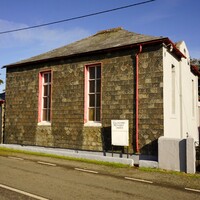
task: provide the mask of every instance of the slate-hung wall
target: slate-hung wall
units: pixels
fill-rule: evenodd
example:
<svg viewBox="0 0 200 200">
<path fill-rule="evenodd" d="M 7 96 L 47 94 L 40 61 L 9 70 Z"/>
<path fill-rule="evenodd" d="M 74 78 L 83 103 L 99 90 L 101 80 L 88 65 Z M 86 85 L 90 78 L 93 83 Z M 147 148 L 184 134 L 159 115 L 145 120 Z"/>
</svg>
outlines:
<svg viewBox="0 0 200 200">
<path fill-rule="evenodd" d="M 14 143 L 28 145 L 50 146 L 66 148 L 92 150 L 101 150 L 110 148 L 110 128 L 112 119 L 128 119 L 130 128 L 130 152 L 134 152 L 135 148 L 135 55 L 138 50 L 137 48 L 133 49 L 113 51 L 87 56 L 81 56 L 68 59 L 62 59 L 45 63 L 20 66 L 19 68 L 7 68 L 7 75 L 6 98 L 7 103 L 6 112 L 7 113 L 5 130 L 6 136 L 6 143 Z M 145 48 L 139 56 L 139 145 L 141 153 L 149 153 L 154 154 L 156 151 L 156 145 L 152 145 L 157 138 L 163 134 L 163 124 L 162 79 L 163 75 L 162 62 L 162 47 L 158 45 L 151 48 Z M 84 125 L 84 67 L 93 63 L 101 63 L 101 87 L 102 95 L 101 99 L 102 127 L 89 127 Z M 39 82 L 39 73 L 46 70 L 52 70 L 52 118 L 50 126 L 46 126 L 38 125 L 38 104 Z"/>
<path fill-rule="evenodd" d="M 141 147 L 140 152 L 146 154 L 157 154 L 157 139 L 161 136 L 163 136 L 164 124 L 163 101 L 163 51 L 160 45 L 157 46 L 147 48 L 149 49 L 144 48 L 142 53 L 139 56 L 139 142 Z"/>
</svg>

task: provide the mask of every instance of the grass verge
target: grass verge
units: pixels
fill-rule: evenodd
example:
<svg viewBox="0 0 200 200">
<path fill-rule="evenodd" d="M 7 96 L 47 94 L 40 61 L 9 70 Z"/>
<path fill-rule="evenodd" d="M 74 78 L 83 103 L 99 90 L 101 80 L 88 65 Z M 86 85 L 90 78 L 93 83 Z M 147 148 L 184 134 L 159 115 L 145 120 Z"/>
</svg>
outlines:
<svg viewBox="0 0 200 200">
<path fill-rule="evenodd" d="M 200 179 L 200 174 L 188 174 L 184 172 L 173 171 L 161 169 L 159 168 L 150 168 L 141 167 L 137 168 L 141 171 L 148 172 L 157 172 L 162 173 L 175 175 L 182 176 L 191 177 Z"/>
</svg>

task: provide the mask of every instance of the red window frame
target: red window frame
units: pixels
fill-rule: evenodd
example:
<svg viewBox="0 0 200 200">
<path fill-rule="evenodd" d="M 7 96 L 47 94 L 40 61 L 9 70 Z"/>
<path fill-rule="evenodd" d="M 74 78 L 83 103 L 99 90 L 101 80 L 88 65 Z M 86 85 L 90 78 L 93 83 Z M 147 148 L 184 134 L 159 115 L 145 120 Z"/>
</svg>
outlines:
<svg viewBox="0 0 200 200">
<path fill-rule="evenodd" d="M 51 90 L 52 86 L 52 74 L 51 70 L 47 71 L 44 71 L 39 73 L 39 95 L 38 112 L 38 122 L 51 122 L 51 102 L 52 94 Z"/>
<path fill-rule="evenodd" d="M 85 94 L 84 119 L 84 123 L 91 122 L 101 122 L 101 93 L 102 95 L 101 89 L 101 85 L 102 77 L 101 73 L 102 67 L 100 63 L 96 63 L 98 64 L 86 65 L 85 68 Z"/>
</svg>

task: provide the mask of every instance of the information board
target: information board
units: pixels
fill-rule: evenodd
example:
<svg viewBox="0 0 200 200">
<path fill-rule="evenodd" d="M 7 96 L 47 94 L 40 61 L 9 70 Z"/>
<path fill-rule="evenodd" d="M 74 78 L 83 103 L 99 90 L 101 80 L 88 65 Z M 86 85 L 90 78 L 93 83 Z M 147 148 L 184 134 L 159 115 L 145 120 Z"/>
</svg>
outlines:
<svg viewBox="0 0 200 200">
<path fill-rule="evenodd" d="M 111 120 L 111 135 L 112 145 L 117 146 L 129 146 L 129 121 L 127 120 Z"/>
</svg>

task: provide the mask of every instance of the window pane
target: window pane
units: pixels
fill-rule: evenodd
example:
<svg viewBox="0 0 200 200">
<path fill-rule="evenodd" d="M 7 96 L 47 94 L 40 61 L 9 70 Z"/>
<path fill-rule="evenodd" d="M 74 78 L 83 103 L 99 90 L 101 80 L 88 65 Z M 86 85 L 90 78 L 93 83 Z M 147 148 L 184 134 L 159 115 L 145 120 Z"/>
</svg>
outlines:
<svg viewBox="0 0 200 200">
<path fill-rule="evenodd" d="M 100 94 L 97 94 L 96 97 L 96 107 L 100 107 Z"/>
<path fill-rule="evenodd" d="M 95 111 L 95 109 L 93 108 L 89 108 L 89 121 L 95 121 L 94 117 Z"/>
<path fill-rule="evenodd" d="M 90 67 L 89 70 L 89 79 L 94 79 L 95 77 L 95 67 Z"/>
<path fill-rule="evenodd" d="M 49 91 L 48 96 L 51 97 L 51 85 L 49 85 Z"/>
<path fill-rule="evenodd" d="M 47 110 L 45 109 L 43 109 L 43 114 L 42 119 L 43 121 L 47 121 Z"/>
<path fill-rule="evenodd" d="M 89 93 L 94 93 L 95 91 L 95 80 L 91 81 L 89 83 Z"/>
<path fill-rule="evenodd" d="M 96 121 L 100 121 L 100 108 L 97 108 L 96 111 Z"/>
<path fill-rule="evenodd" d="M 48 82 L 51 83 L 51 73 L 49 73 L 49 77 Z"/>
<path fill-rule="evenodd" d="M 41 120 L 44 121 L 50 121 L 51 112 L 50 107 L 51 109 L 51 72 L 45 72 L 41 74 L 42 76 L 42 85 L 40 86 L 42 90 L 41 92 L 42 92 L 42 102 L 41 115 L 42 113 Z"/>
<path fill-rule="evenodd" d="M 94 94 L 90 94 L 89 97 L 89 107 L 94 107 L 95 105 L 95 95 Z"/>
<path fill-rule="evenodd" d="M 97 68 L 97 78 L 101 78 L 101 67 L 99 66 L 95 68 Z"/>
<path fill-rule="evenodd" d="M 48 94 L 48 85 L 45 85 L 43 86 L 44 92 L 43 96 L 47 96 Z"/>
<path fill-rule="evenodd" d="M 50 75 L 46 73 L 45 75 L 44 73 L 44 83 L 47 83 L 48 81 L 48 75 Z"/>
<path fill-rule="evenodd" d="M 48 109 L 47 112 L 47 121 L 50 121 L 50 109 Z"/>
<path fill-rule="evenodd" d="M 47 107 L 45 108 L 49 109 L 50 107 L 50 102 L 48 97 L 47 100 Z"/>
<path fill-rule="evenodd" d="M 90 66 L 88 69 L 89 76 L 88 77 L 88 86 L 89 84 L 88 90 L 88 94 L 87 92 L 88 98 L 88 120 L 91 121 L 100 121 L 101 116 L 100 115 L 101 97 L 101 66 L 99 65 L 95 65 L 97 66 Z"/>
<path fill-rule="evenodd" d="M 47 108 L 47 97 L 43 97 L 43 108 Z"/>
<path fill-rule="evenodd" d="M 101 80 L 97 80 L 96 83 L 96 92 L 100 92 L 101 90 Z"/>
<path fill-rule="evenodd" d="M 48 109 L 50 109 L 51 105 L 51 99 L 49 97 L 48 102 Z"/>
</svg>

